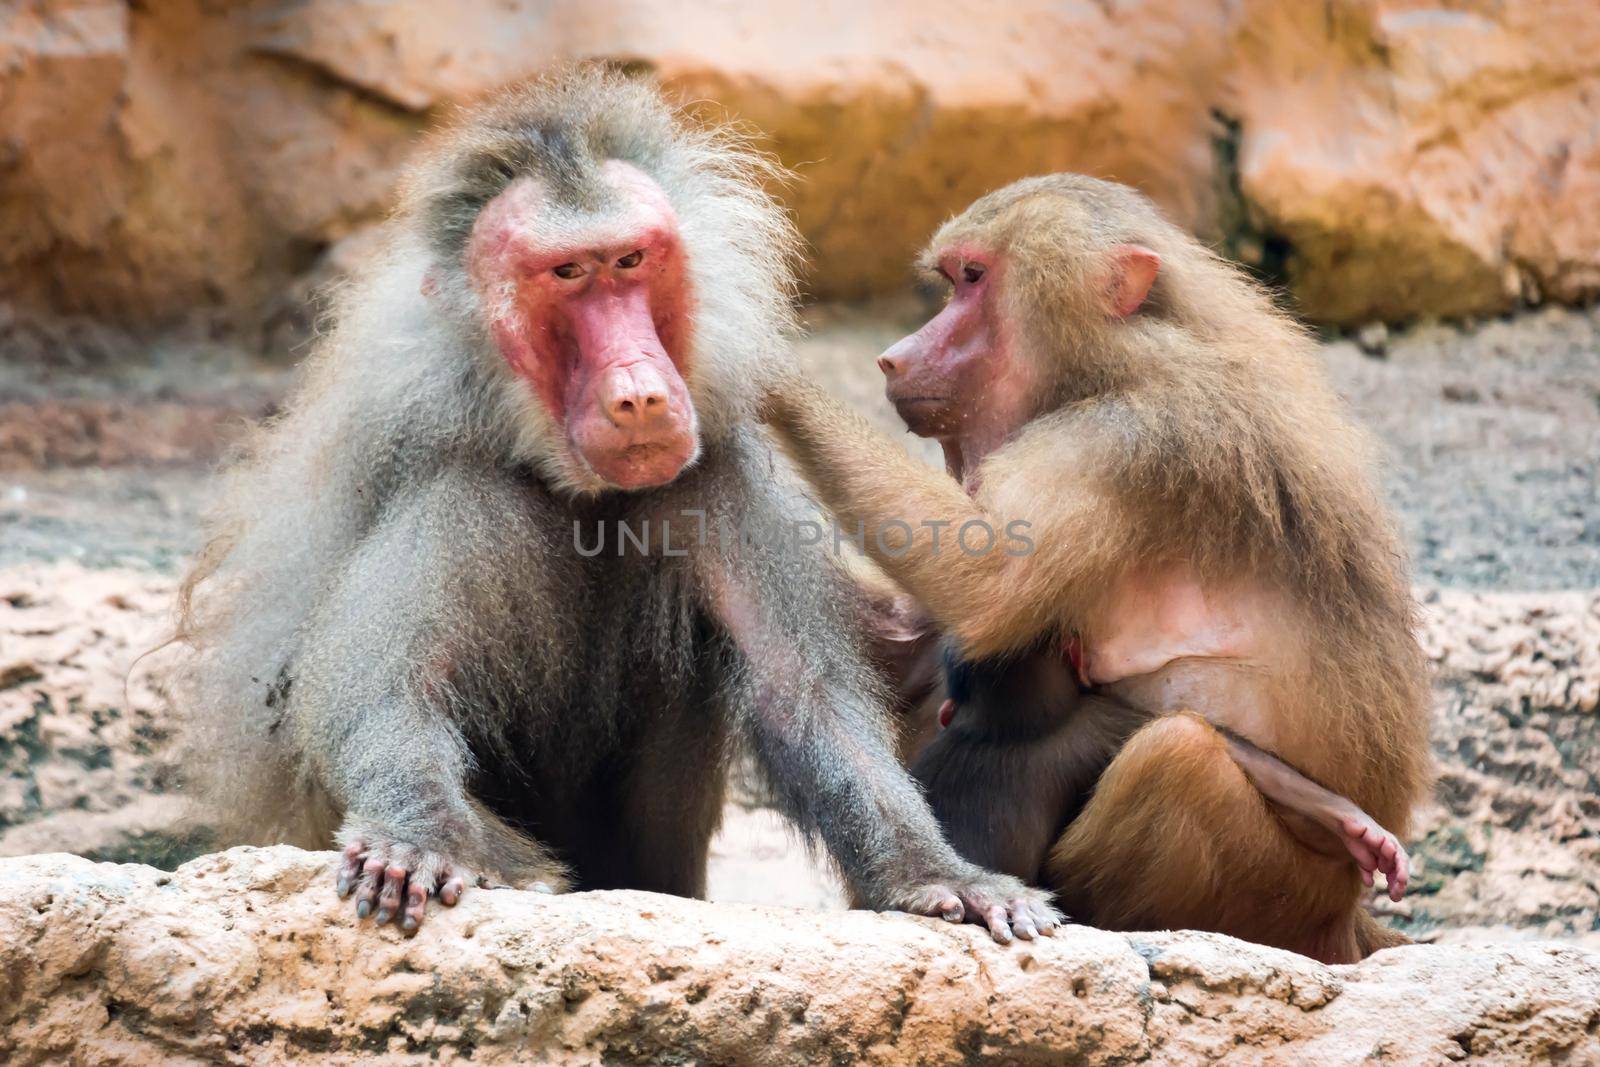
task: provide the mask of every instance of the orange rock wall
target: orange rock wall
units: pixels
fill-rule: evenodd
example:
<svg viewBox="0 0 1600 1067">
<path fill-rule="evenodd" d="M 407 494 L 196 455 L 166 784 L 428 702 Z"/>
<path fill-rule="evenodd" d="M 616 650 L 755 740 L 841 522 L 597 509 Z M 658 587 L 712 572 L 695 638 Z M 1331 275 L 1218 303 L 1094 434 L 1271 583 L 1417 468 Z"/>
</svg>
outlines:
<svg viewBox="0 0 1600 1067">
<path fill-rule="evenodd" d="M 1329 0 L 1111 0 L 977 5 L 946 0 L 654 3 L 646 0 L 224 1 L 13 0 L 0 14 L 0 289 L 24 307 L 83 313 L 129 324 L 161 323 L 202 308 L 249 320 L 339 240 L 379 217 L 413 135 L 449 104 L 572 57 L 599 57 L 649 71 L 709 112 L 754 122 L 799 178 L 782 192 L 813 248 L 811 295 L 847 298 L 903 288 L 910 254 L 941 220 L 984 191 L 1026 174 L 1075 168 L 1144 187 L 1178 219 L 1291 287 L 1307 317 L 1337 323 L 1493 313 L 1523 302 L 1587 300 L 1600 292 L 1600 13 L 1593 0 Z"/>
</svg>

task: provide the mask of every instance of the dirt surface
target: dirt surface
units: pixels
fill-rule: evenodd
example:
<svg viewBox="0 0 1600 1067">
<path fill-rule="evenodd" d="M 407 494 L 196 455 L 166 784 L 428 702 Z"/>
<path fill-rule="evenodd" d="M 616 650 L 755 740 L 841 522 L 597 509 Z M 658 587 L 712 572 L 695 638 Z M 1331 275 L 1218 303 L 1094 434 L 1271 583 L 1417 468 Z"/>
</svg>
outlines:
<svg viewBox="0 0 1600 1067">
<path fill-rule="evenodd" d="M 1475 328 L 1420 327 L 1378 347 L 1376 359 L 1350 341 L 1326 348 L 1331 374 L 1363 420 L 1375 430 L 1390 450 L 1391 496 L 1404 521 L 1419 583 L 1503 589 L 1593 588 L 1600 585 L 1600 314 L 1551 310 L 1510 320 L 1493 320 Z"/>
<path fill-rule="evenodd" d="M 1405 902 L 1381 910 L 1416 935 L 1444 940 L 1537 935 L 1600 941 L 1600 502 L 1600 315 L 1556 311 L 1468 328 L 1422 327 L 1403 336 L 1332 342 L 1325 349 L 1336 382 L 1389 448 L 1391 490 L 1411 542 L 1426 622 L 1423 638 L 1438 667 L 1433 731 L 1441 781 L 1413 843 L 1419 873 Z M 282 365 L 258 364 L 221 350 L 169 353 L 140 368 L 0 366 L 0 856 L 54 850 L 171 866 L 208 846 L 203 830 L 178 826 L 161 691 L 150 672 L 161 656 L 141 663 L 125 696 L 121 682 L 135 656 L 164 637 L 176 574 L 193 548 L 214 457 L 248 417 L 271 411 L 289 379 Z M 719 900 L 839 907 L 838 882 L 771 813 L 752 804 L 734 804 L 713 850 L 710 892 Z M 881 394 L 873 356 L 918 319 L 919 307 L 907 303 L 818 309 L 800 355 L 807 368 L 889 431 L 899 429 Z M 932 461 L 933 449 L 903 434 L 900 439 Z"/>
<path fill-rule="evenodd" d="M 104 354 L 78 354 L 55 362 L 32 351 L 7 360 L 0 346 L 0 568 L 24 561 L 76 560 L 92 567 L 133 566 L 174 574 L 197 546 L 200 514 L 220 456 L 258 420 L 273 413 L 293 379 L 293 363 L 255 360 L 235 348 L 194 342 L 156 347 L 143 360 L 124 359 L 126 340 L 107 341 Z"/>
</svg>

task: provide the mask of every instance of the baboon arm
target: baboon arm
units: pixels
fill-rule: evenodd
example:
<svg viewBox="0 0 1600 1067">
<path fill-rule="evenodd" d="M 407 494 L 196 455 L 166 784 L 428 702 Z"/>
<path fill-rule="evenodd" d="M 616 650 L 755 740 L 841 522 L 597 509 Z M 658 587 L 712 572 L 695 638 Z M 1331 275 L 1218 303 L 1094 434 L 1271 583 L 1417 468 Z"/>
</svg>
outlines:
<svg viewBox="0 0 1600 1067">
<path fill-rule="evenodd" d="M 327 787 L 351 819 L 373 823 L 375 829 L 407 840 L 440 842 L 449 819 L 469 814 L 464 782 L 469 750 L 455 726 L 430 697 L 429 688 L 443 682 L 448 661 L 447 642 L 468 640 L 442 624 L 457 614 L 463 575 L 440 543 L 443 515 L 452 513 L 466 529 L 474 529 L 471 486 L 442 474 L 391 503 L 371 533 L 353 553 L 312 620 L 306 655 L 294 685 L 301 702 L 302 730 Z M 457 552 L 474 548 L 471 537 L 460 537 Z"/>
<path fill-rule="evenodd" d="M 481 474 L 446 471 L 395 501 L 353 555 L 313 620 L 306 658 L 294 692 L 303 702 L 298 727 L 324 784 L 346 814 L 342 837 L 399 841 L 451 857 L 456 863 L 514 880 L 545 865 L 537 849 L 473 801 L 466 786 L 474 755 L 451 710 L 453 679 L 471 653 L 499 641 L 513 614 L 500 608 L 518 595 L 510 575 L 528 573 L 537 563 L 536 549 L 501 534 L 525 524 L 515 489 Z"/>
<path fill-rule="evenodd" d="M 456 730 L 442 715 L 398 697 L 367 708 L 349 723 L 350 728 L 328 739 L 326 755 L 327 785 L 346 811 L 347 818 L 401 840 L 433 843 L 441 852 L 462 846 L 466 837 L 473 817 L 465 786 L 466 747 Z"/>
<path fill-rule="evenodd" d="M 1015 650 L 1055 624 L 1071 628 L 1087 606 L 1084 593 L 1104 586 L 1097 562 L 1110 557 L 1095 550 L 1104 540 L 1111 510 L 1085 473 L 1047 454 L 1060 440 L 1015 443 L 1026 454 L 1013 462 L 1002 456 L 984 466 L 982 484 L 973 498 L 951 477 L 921 464 L 855 414 L 809 383 L 795 382 L 768 397 L 766 417 L 788 453 L 850 535 L 859 527 L 868 556 L 924 604 L 941 629 L 957 638 L 969 658 L 984 658 Z M 964 544 L 962 530 L 971 522 L 970 537 Z M 1058 428 L 1047 428 L 1040 435 L 1059 434 Z"/>
</svg>

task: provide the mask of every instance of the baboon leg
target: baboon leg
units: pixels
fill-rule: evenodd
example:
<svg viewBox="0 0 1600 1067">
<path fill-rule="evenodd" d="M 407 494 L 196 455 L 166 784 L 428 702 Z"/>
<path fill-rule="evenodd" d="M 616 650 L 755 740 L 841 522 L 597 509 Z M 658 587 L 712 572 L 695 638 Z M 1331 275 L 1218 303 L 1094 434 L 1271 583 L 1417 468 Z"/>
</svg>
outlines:
<svg viewBox="0 0 1600 1067">
<path fill-rule="evenodd" d="M 1045 871 L 1071 918 L 1118 930 L 1195 928 L 1215 931 L 1313 956 L 1325 962 L 1352 962 L 1361 956 L 1355 933 L 1361 885 L 1352 861 L 1314 853 L 1293 836 L 1230 756 L 1225 738 L 1197 714 L 1164 715 L 1135 733 L 1105 771 L 1090 801 L 1054 847 Z"/>
<path fill-rule="evenodd" d="M 727 741 L 720 733 L 707 737 L 706 717 L 680 708 L 654 725 L 650 738 L 642 745 L 622 801 L 621 838 L 616 859 L 623 877 L 620 886 L 697 898 L 705 897 L 710 840 L 721 820 L 727 774 L 724 753 Z"/>
</svg>

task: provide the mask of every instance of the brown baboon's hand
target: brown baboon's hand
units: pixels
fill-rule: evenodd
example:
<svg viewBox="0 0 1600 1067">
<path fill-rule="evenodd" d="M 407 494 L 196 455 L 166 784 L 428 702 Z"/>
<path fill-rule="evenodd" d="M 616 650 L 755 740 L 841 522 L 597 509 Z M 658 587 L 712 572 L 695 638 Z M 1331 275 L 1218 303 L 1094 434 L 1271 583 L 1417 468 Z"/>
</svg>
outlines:
<svg viewBox="0 0 1600 1067">
<path fill-rule="evenodd" d="M 758 420 L 764 423 L 782 425 L 798 410 L 803 410 L 808 406 L 817 389 L 806 377 L 793 370 L 783 370 L 765 377 L 760 387 L 760 392 L 756 402 L 755 414 Z"/>
<path fill-rule="evenodd" d="M 915 888 L 903 909 L 915 914 L 939 917 L 954 923 L 967 922 L 985 926 L 997 942 L 1008 945 L 1015 938 L 1031 940 L 1038 936 L 1052 936 L 1063 918 L 1052 905 L 1047 892 L 1025 886 L 1020 880 L 1003 875 L 986 873 L 973 879 L 924 885 Z"/>
<path fill-rule="evenodd" d="M 335 890 L 342 899 L 355 893 L 357 917 L 363 919 L 372 914 L 379 925 L 394 919 L 405 934 L 414 934 L 424 920 L 428 898 L 434 894 L 447 906 L 455 905 L 468 884 L 485 884 L 480 877 L 457 864 L 447 856 L 398 841 L 363 836 L 352 839 L 344 850 Z"/>
<path fill-rule="evenodd" d="M 1344 818 L 1341 823 L 1342 839 L 1360 869 L 1363 881 L 1369 887 L 1374 885 L 1374 871 L 1380 871 L 1386 876 L 1389 899 L 1397 902 L 1402 899 L 1409 879 L 1409 861 L 1407 853 L 1397 838 L 1362 812 Z"/>
<path fill-rule="evenodd" d="M 755 416 L 760 422 L 770 424 L 781 419 L 785 390 L 790 387 L 792 380 L 789 376 L 778 376 L 766 380 L 763 384 L 755 405 Z"/>
</svg>

